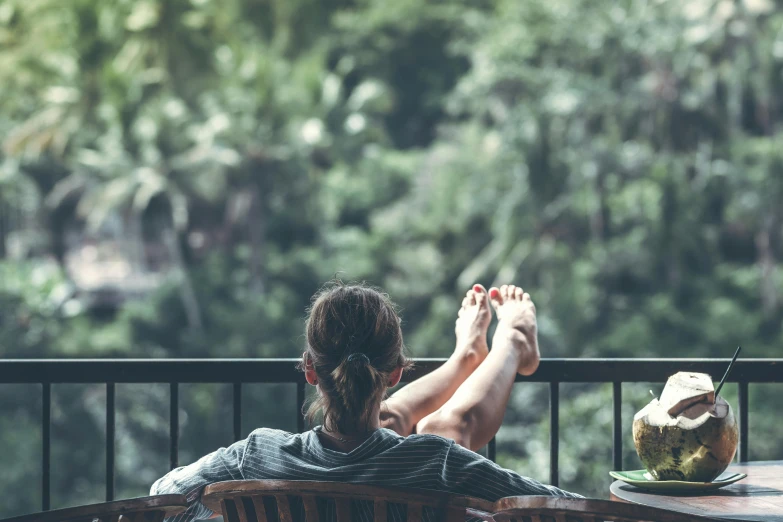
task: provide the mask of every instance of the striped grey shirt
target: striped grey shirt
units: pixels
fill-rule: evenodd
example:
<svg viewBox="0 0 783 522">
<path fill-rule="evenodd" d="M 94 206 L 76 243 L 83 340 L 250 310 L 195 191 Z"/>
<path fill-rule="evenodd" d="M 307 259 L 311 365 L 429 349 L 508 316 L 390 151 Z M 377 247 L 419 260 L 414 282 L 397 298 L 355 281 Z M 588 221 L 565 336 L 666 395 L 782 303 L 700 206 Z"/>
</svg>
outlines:
<svg viewBox="0 0 783 522">
<path fill-rule="evenodd" d="M 184 513 L 171 518 L 170 522 L 187 522 L 208 517 L 214 514 L 199 501 L 202 490 L 208 484 L 227 480 L 258 479 L 301 480 L 359 483 L 369 485 L 427 489 L 480 498 L 491 501 L 514 495 L 536 495 L 580 497 L 554 487 L 545 485 L 506 469 L 448 439 L 433 435 L 416 434 L 404 437 L 388 429 L 380 428 L 358 447 L 347 454 L 323 447 L 315 431 L 293 434 L 274 429 L 260 428 L 250 434 L 248 438 L 216 451 L 187 466 L 177 468 L 153 484 L 151 494 L 186 494 L 190 505 Z M 372 503 L 358 502 L 357 511 L 361 520 L 372 521 Z M 391 507 L 388 520 L 405 521 L 404 512 Z M 424 520 L 434 520 L 433 514 L 424 509 Z M 324 518 L 330 519 L 328 509 Z"/>
</svg>

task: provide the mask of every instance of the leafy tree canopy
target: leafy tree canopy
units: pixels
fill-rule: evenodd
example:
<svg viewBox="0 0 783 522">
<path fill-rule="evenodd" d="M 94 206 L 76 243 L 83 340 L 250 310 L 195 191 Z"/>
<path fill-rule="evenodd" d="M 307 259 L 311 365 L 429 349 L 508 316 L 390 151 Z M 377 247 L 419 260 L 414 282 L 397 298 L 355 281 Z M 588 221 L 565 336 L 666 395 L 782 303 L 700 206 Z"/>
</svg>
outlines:
<svg viewBox="0 0 783 522">
<path fill-rule="evenodd" d="M 783 75 L 783 3 L 770 0 L 526 0 L 258 0 L 5 0 L 0 6 L 0 349 L 3 357 L 119 356 L 170 357 L 296 356 L 300 353 L 303 310 L 320 284 L 334 277 L 377 283 L 402 306 L 407 344 L 416 356 L 445 356 L 452 350 L 454 314 L 465 288 L 514 281 L 529 290 L 538 304 L 543 356 L 727 357 L 738 343 L 749 357 L 776 356 L 782 343 L 783 153 L 781 130 Z M 55 474 L 55 505 L 100 500 L 102 464 L 82 447 L 101 447 L 101 407 L 95 389 L 81 386 L 55 395 L 54 430 L 63 442 L 53 452 L 60 468 L 85 470 L 78 482 Z M 603 496 L 610 452 L 608 388 L 575 386 L 564 391 L 564 415 L 563 466 L 564 486 Z M 164 388 L 144 390 L 148 408 L 121 403 L 120 490 L 128 495 L 144 494 L 152 479 L 164 472 L 167 414 Z M 29 492 L 12 497 L 0 517 L 37 509 L 37 451 L 36 392 L 10 387 L 1 395 L 0 410 L 20 420 L 0 428 L 0 442 L 19 451 L 0 456 L 6 485 L 29 483 Z M 500 437 L 501 463 L 546 480 L 546 390 L 519 386 Z M 204 386 L 187 393 L 184 433 L 200 432 L 199 441 L 183 442 L 183 462 L 226 442 L 226 427 L 215 421 L 225 392 Z M 761 415 L 753 425 L 753 458 L 780 458 L 771 442 L 780 429 Z M 287 404 L 285 387 L 267 387 L 247 393 L 260 404 Z M 291 412 L 264 406 L 259 421 L 292 429 Z M 647 390 L 634 388 L 625 418 L 633 414 Z M 759 392 L 753 413 L 773 410 Z"/>
</svg>

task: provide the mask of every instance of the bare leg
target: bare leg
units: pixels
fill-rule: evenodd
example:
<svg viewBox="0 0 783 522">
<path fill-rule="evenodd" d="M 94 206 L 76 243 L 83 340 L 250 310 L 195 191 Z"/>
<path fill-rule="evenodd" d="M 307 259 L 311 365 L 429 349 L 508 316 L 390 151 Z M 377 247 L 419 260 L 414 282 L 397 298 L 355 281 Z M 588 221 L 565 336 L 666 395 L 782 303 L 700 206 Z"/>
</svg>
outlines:
<svg viewBox="0 0 783 522">
<path fill-rule="evenodd" d="M 447 402 L 438 410 L 421 421 L 416 428 L 419 433 L 432 433 L 453 439 L 461 445 L 475 451 L 488 443 L 500 427 L 516 374 L 530 375 L 537 369 L 539 361 L 535 307 L 529 295 L 513 285 L 504 285 L 499 289 L 493 287 L 490 291 L 490 299 L 500 320 L 492 344 L 492 349 L 485 360 L 464 382 Z"/>
<path fill-rule="evenodd" d="M 455 350 L 451 357 L 439 368 L 402 388 L 382 404 L 380 418 L 382 427 L 391 429 L 404 436 L 411 434 L 419 421 L 439 408 L 450 398 L 465 380 L 486 358 L 488 351 L 486 336 L 491 317 L 488 295 L 483 286 L 475 285 L 467 293 L 464 299 L 456 321 L 455 330 L 457 341 Z"/>
</svg>

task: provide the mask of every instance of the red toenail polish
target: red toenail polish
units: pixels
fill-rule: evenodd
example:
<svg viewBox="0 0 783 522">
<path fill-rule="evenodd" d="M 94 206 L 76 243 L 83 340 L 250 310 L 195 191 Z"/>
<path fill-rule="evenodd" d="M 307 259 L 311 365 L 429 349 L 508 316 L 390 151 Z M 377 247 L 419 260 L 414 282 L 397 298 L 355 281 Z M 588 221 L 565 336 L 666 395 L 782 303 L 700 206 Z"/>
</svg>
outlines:
<svg viewBox="0 0 783 522">
<path fill-rule="evenodd" d="M 482 288 L 478 285 L 474 285 L 473 290 L 476 292 L 481 292 L 482 290 Z"/>
</svg>

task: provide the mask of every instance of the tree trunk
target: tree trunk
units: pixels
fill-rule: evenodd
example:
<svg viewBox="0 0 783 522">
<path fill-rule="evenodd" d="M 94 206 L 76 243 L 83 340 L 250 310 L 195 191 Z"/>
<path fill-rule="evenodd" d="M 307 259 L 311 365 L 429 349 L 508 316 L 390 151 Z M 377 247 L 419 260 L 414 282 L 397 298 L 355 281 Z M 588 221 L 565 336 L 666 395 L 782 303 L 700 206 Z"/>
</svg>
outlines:
<svg viewBox="0 0 783 522">
<path fill-rule="evenodd" d="M 169 252 L 179 284 L 180 297 L 185 311 L 189 327 L 193 330 L 200 332 L 203 328 L 202 316 L 196 294 L 184 263 L 177 234 L 172 230 L 167 230 L 164 234 L 164 242 Z"/>
<path fill-rule="evenodd" d="M 253 289 L 258 292 L 263 293 L 265 288 L 264 282 L 263 263 L 263 259 L 265 247 L 265 237 L 266 219 L 265 210 L 263 206 L 262 196 L 258 187 L 253 187 L 252 192 L 248 223 L 248 231 L 251 249 L 250 263 L 251 283 Z"/>
<path fill-rule="evenodd" d="M 0 259 L 4 259 L 6 256 L 6 237 L 8 232 L 7 221 L 7 210 L 6 206 L 0 203 Z"/>
<path fill-rule="evenodd" d="M 758 253 L 758 262 L 761 275 L 761 283 L 760 294 L 764 316 L 768 319 L 773 317 L 778 308 L 778 293 L 776 288 L 775 275 L 776 262 L 774 253 L 772 236 L 774 235 L 774 228 L 777 220 L 770 218 L 765 225 L 763 230 L 758 233 L 756 237 L 756 242 Z"/>
<path fill-rule="evenodd" d="M 595 189 L 598 197 L 598 207 L 592 214 L 590 222 L 593 237 L 600 243 L 604 242 L 607 238 L 609 234 L 608 227 L 611 218 L 606 195 L 606 185 L 605 187 L 606 174 L 603 168 L 599 168 L 599 171 L 596 177 Z"/>
</svg>

